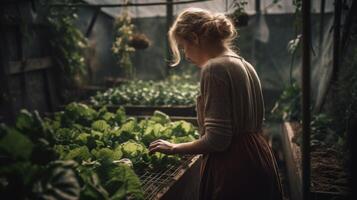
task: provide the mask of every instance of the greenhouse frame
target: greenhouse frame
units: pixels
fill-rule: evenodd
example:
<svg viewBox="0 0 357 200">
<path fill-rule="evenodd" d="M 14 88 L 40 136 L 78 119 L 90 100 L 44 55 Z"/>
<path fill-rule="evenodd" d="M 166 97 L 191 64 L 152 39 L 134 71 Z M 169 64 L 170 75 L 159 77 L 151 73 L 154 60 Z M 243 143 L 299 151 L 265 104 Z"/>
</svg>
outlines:
<svg viewBox="0 0 357 200">
<path fill-rule="evenodd" d="M 0 199 L 137 199 L 184 200 L 207 199 L 202 193 L 205 182 L 204 173 L 207 156 L 227 153 L 227 149 L 221 152 L 198 153 L 172 152 L 181 144 L 195 144 L 203 140 L 210 127 L 209 100 L 205 99 L 204 109 L 200 108 L 200 101 L 206 91 L 205 68 L 191 60 L 178 39 L 182 61 L 176 66 L 171 66 L 174 55 L 169 30 L 173 31 L 181 12 L 196 8 L 224 17 L 233 25 L 238 36 L 229 44 L 231 49 L 250 64 L 257 75 L 262 96 L 263 109 L 261 134 L 271 150 L 281 188 L 282 200 L 356 200 L 356 151 L 352 148 L 356 145 L 357 108 L 357 1 L 351 0 L 111 0 L 2 0 L 0 7 Z M 172 146 L 171 152 L 151 150 L 158 141 Z M 246 118 L 251 119 L 249 115 L 234 107 L 229 107 Z M 238 199 L 228 195 L 223 198 L 218 195 L 210 199 Z M 241 127 L 232 120 L 228 127 Z M 244 84 L 238 79 L 232 79 L 236 85 Z M 251 179 L 258 187 L 261 180 Z M 222 189 L 217 186 L 211 194 Z M 224 127 L 223 122 L 216 127 Z M 233 93 L 228 96 L 234 100 Z"/>
</svg>

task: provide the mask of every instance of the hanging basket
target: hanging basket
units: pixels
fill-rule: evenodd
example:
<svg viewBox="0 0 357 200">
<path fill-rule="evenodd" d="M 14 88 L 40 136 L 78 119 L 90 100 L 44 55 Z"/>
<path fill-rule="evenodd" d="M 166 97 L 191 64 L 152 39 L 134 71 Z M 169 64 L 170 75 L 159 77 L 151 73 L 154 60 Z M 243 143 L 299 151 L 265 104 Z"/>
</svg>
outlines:
<svg viewBox="0 0 357 200">
<path fill-rule="evenodd" d="M 137 50 L 142 50 L 148 48 L 150 46 L 151 42 L 148 37 L 144 34 L 134 34 L 132 38 L 129 43 L 130 46 L 135 48 Z"/>
</svg>

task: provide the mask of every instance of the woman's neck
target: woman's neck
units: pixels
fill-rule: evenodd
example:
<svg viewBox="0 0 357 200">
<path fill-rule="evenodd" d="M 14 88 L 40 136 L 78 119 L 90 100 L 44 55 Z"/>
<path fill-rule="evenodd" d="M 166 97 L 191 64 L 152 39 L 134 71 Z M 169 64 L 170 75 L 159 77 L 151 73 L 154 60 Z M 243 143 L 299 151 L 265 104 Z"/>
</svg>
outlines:
<svg viewBox="0 0 357 200">
<path fill-rule="evenodd" d="M 211 45 L 213 46 L 209 46 L 203 47 L 201 45 L 201 53 L 202 51 L 201 57 L 203 62 L 199 65 L 200 68 L 206 65 L 207 62 L 212 59 L 215 58 L 225 55 L 233 55 L 231 56 L 238 55 L 235 53 L 229 48 L 225 46 Z"/>
<path fill-rule="evenodd" d="M 217 57 L 218 57 L 227 53 L 230 52 L 229 48 L 222 46 L 217 47 L 208 49 L 207 50 L 207 58 L 210 59 Z"/>
</svg>

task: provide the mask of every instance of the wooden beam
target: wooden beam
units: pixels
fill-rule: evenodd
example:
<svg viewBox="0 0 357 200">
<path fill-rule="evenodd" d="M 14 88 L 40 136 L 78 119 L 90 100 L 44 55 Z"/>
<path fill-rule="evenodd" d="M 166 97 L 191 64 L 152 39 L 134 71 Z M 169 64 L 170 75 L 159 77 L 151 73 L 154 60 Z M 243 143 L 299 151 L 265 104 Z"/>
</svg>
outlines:
<svg viewBox="0 0 357 200">
<path fill-rule="evenodd" d="M 88 39 L 91 33 L 95 23 L 100 12 L 100 8 L 96 8 L 92 17 L 89 25 L 86 31 L 85 35 Z"/>
<path fill-rule="evenodd" d="M 7 72 L 11 75 L 28 72 L 38 70 L 49 68 L 53 65 L 52 59 L 49 57 L 43 57 L 45 58 L 28 59 L 24 61 L 9 61 L 9 72 Z"/>
</svg>

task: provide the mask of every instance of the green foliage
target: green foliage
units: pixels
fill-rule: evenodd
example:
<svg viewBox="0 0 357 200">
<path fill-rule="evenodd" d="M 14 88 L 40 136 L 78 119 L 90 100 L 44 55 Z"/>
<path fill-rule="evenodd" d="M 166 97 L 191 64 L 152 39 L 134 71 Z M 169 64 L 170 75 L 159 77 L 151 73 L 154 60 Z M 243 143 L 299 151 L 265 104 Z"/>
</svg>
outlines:
<svg viewBox="0 0 357 200">
<path fill-rule="evenodd" d="M 345 142 L 346 136 L 345 134 L 341 134 L 334 129 L 333 124 L 333 118 L 328 115 L 329 114 L 323 113 L 319 113 L 321 114 L 317 114 L 313 115 L 310 126 L 311 130 L 310 144 L 313 148 L 316 146 L 324 146 L 330 148 L 336 149 L 339 151 L 343 151 L 345 147 Z M 302 134 L 298 134 L 296 135 L 295 135 L 292 141 L 297 144 L 301 146 L 302 140 Z"/>
<path fill-rule="evenodd" d="M 8 127 L 6 135 L 0 139 L 0 150 L 1 152 L 15 160 L 27 160 L 30 158 L 32 150 L 34 145 L 32 141 L 26 136 L 20 133 L 16 130 L 9 128 Z"/>
<path fill-rule="evenodd" d="M 129 12 L 125 12 L 115 20 L 114 29 L 115 30 L 116 30 L 114 41 L 112 48 L 112 52 L 115 57 L 120 65 L 124 70 L 127 78 L 131 78 L 135 77 L 135 73 L 133 65 L 131 59 L 132 54 L 135 52 L 135 48 L 129 45 L 133 37 L 133 32 L 134 26 L 131 22 L 131 19 L 128 13 Z"/>
<path fill-rule="evenodd" d="M 176 164 L 180 162 L 180 158 L 176 156 L 168 155 L 168 156 L 164 154 L 157 152 L 151 156 L 151 162 L 153 166 L 158 169 L 163 169 L 167 168 L 167 166 L 171 164 L 171 165 Z"/>
<path fill-rule="evenodd" d="M 104 132 L 108 130 L 110 127 L 110 125 L 104 120 L 96 120 L 98 121 L 94 121 L 91 126 L 93 130 L 98 131 Z"/>
<path fill-rule="evenodd" d="M 192 124 L 189 123 L 185 121 L 181 120 L 180 121 L 176 121 L 171 123 L 172 131 L 172 135 L 179 137 L 183 136 L 192 135 L 194 134 L 195 130 L 195 129 Z"/>
<path fill-rule="evenodd" d="M 65 200 L 78 199 L 80 196 L 80 186 L 74 170 L 73 169 L 72 164 L 69 160 L 69 162 L 61 162 L 53 163 L 46 169 L 44 173 L 41 174 L 41 179 L 35 182 L 33 186 L 34 199 L 58 199 Z"/>
<path fill-rule="evenodd" d="M 108 162 L 104 162 L 102 165 L 97 168 L 97 172 L 104 187 L 108 192 L 110 199 L 117 200 L 125 199 L 129 197 L 133 199 L 144 199 L 143 192 L 141 188 L 141 183 L 139 179 L 133 170 L 128 166 L 124 164 L 116 164 Z"/>
<path fill-rule="evenodd" d="M 301 107 L 300 100 L 302 93 L 301 95 L 301 90 L 298 84 L 296 82 L 291 85 L 290 85 L 285 88 L 271 111 L 271 115 L 269 117 L 273 120 L 301 121 Z"/>
<path fill-rule="evenodd" d="M 52 142 L 53 138 L 52 136 L 53 132 L 53 130 L 51 126 L 48 121 L 42 119 L 37 111 L 35 111 L 31 113 L 26 110 L 21 110 L 19 114 L 16 119 L 16 129 L 20 131 L 21 133 L 25 133 L 31 140 L 35 142 L 37 139 L 42 138 L 46 139 L 47 141 Z"/>
<path fill-rule="evenodd" d="M 123 153 L 121 149 L 121 148 L 116 147 L 118 148 L 113 149 L 107 148 L 102 148 L 98 150 L 94 149 L 91 152 L 95 159 L 100 160 L 107 160 L 114 161 L 122 159 Z"/>
<path fill-rule="evenodd" d="M 78 10 L 74 7 L 49 7 L 43 15 L 47 17 L 47 23 L 49 24 L 50 32 L 50 43 L 54 52 L 55 57 L 58 64 L 63 67 L 63 70 L 73 79 L 75 75 L 84 75 L 86 72 L 86 66 L 84 60 L 84 50 L 87 46 L 87 42 L 82 33 L 75 27 L 74 22 L 76 19 Z M 48 4 L 59 3 L 80 3 L 80 0 L 52 0 L 44 2 L 44 5 Z"/>
<path fill-rule="evenodd" d="M 98 92 L 95 96 L 91 97 L 91 101 L 94 105 L 98 106 L 107 105 L 194 105 L 198 93 L 199 87 L 198 83 L 189 83 L 182 81 L 172 81 L 168 80 L 162 81 L 144 81 L 140 80 L 138 81 L 132 81 L 125 84 L 115 88 L 111 88 L 104 92 Z"/>
<path fill-rule="evenodd" d="M 153 115 L 150 119 L 151 120 L 157 123 L 162 124 L 162 125 L 167 123 L 171 121 L 170 120 L 169 116 L 164 113 L 160 111 L 155 111 Z"/>
<path fill-rule="evenodd" d="M 84 161 L 91 159 L 92 155 L 91 155 L 87 146 L 81 146 L 76 148 L 75 148 L 71 150 L 67 153 L 67 151 L 65 155 L 63 155 L 63 159 L 66 160 L 75 160 L 79 162 L 80 164 L 83 160 Z"/>
<path fill-rule="evenodd" d="M 197 137 L 197 132 L 193 125 L 184 121 L 171 122 L 170 118 L 164 113 L 157 111 L 152 117 L 138 122 L 136 118 L 127 118 L 123 109 L 118 109 L 116 113 L 109 112 L 105 107 L 95 110 L 89 106 L 78 103 L 71 103 L 65 107 L 64 111 L 54 114 L 52 119 L 42 119 L 37 115 L 24 110 L 19 116 L 16 124 L 18 128 L 9 128 L 4 125 L 0 126 L 0 156 L 9 160 L 10 164 L 0 167 L 0 178 L 19 180 L 5 189 L 8 192 L 15 191 L 15 184 L 22 188 L 31 188 L 29 193 L 24 194 L 38 199 L 60 193 L 59 199 L 74 198 L 80 195 L 80 199 L 121 199 L 126 198 L 143 199 L 143 192 L 141 188 L 141 183 L 136 173 L 154 172 L 158 170 L 165 170 L 170 166 L 180 163 L 181 157 L 157 153 L 150 155 L 146 145 L 157 139 L 166 139 L 170 141 L 181 142 L 194 141 Z M 31 126 L 40 132 L 31 138 L 19 130 L 25 130 L 32 133 Z M 42 136 L 47 134 L 47 138 L 52 138 L 52 143 L 47 142 Z M 62 167 L 53 167 L 54 163 L 63 163 Z"/>
<path fill-rule="evenodd" d="M 143 145 L 132 140 L 130 140 L 126 142 L 121 144 L 120 146 L 124 155 L 124 157 L 131 159 L 139 156 L 140 155 L 148 152 L 147 148 Z"/>
<path fill-rule="evenodd" d="M 95 110 L 84 104 L 74 102 L 69 104 L 65 107 L 64 113 L 61 116 L 61 125 L 64 127 L 69 127 L 76 123 L 81 125 L 88 126 L 96 117 L 97 119 L 97 113 Z"/>
<path fill-rule="evenodd" d="M 5 165 L 0 165 L 0 177 L 2 184 L 0 188 L 0 196 L 5 197 L 10 197 L 13 199 L 41 199 L 45 198 L 58 199 L 78 199 L 80 191 L 79 183 L 72 167 L 64 163 L 54 162 L 52 161 L 59 158 L 50 147 L 50 144 L 44 139 L 39 136 L 44 134 L 37 134 L 37 140 L 34 135 L 32 138 L 18 131 L 19 129 L 2 126 L 1 130 L 3 135 L 0 140 L 0 156 Z M 33 114 L 23 110 L 18 118 L 17 125 L 21 130 L 29 130 L 28 126 L 36 120 Z M 32 116 L 31 119 L 26 117 Z"/>
</svg>

